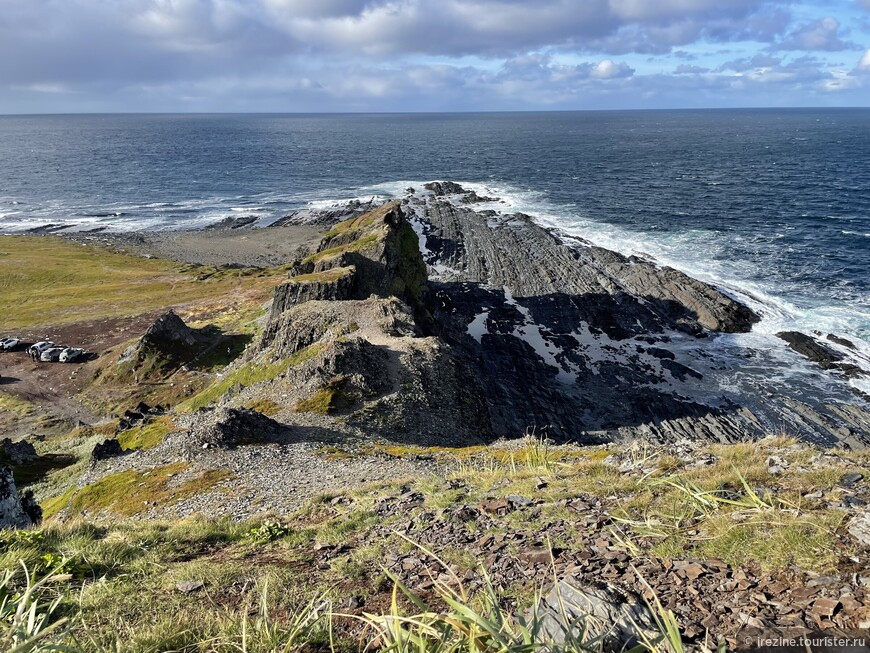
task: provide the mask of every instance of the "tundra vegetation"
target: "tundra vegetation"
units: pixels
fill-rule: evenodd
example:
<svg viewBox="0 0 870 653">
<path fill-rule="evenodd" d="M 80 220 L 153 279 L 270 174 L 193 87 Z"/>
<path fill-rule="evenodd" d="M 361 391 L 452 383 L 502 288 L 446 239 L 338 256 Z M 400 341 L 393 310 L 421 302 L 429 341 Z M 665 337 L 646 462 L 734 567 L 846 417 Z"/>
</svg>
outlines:
<svg viewBox="0 0 870 653">
<path fill-rule="evenodd" d="M 840 452 L 819 462 L 820 453 L 786 438 L 699 448 L 693 458 L 712 461 L 702 466 L 653 447 L 554 447 L 532 436 L 520 444 L 459 449 L 403 447 L 369 444 L 365 450 L 323 448 L 322 455 L 344 460 L 376 450 L 389 457 L 432 456 L 444 464 L 444 475 L 367 485 L 313 498 L 295 513 L 242 522 L 196 518 L 169 523 L 132 520 L 147 502 L 168 502 L 208 487 L 218 479 L 204 476 L 172 486 L 172 477 L 184 471 L 181 465 L 115 474 L 44 504 L 48 518 L 40 528 L 5 533 L 0 540 L 0 565 L 5 573 L 7 619 L 3 623 L 11 650 L 46 650 L 59 643 L 74 650 L 187 651 L 359 650 L 376 641 L 387 650 L 461 651 L 600 650 L 603 641 L 579 632 L 557 644 L 538 633 L 533 612 L 547 578 L 539 576 L 506 586 L 483 583 L 473 591 L 466 587 L 469 571 L 485 575 L 485 564 L 478 551 L 463 551 L 448 541 L 422 544 L 406 533 L 409 520 L 430 519 L 432 528 L 454 520 L 458 509 L 528 496 L 534 508 L 509 511 L 491 524 L 488 537 L 532 529 L 556 534 L 546 545 L 555 551 L 586 550 L 590 537 L 568 507 L 574 499 L 602 499 L 606 525 L 601 531 L 631 560 L 716 559 L 763 573 L 799 568 L 827 574 L 861 551 L 843 535 L 845 512 L 806 495 L 841 496 L 840 481 L 847 474 L 870 474 L 868 454 Z M 413 589 L 384 563 L 389 552 L 410 552 L 440 568 L 425 592 Z M 659 637 L 638 640 L 643 650 L 682 651 L 677 618 L 652 597 L 649 602 L 662 627 Z M 59 502 L 105 515 L 99 520 L 53 519 Z M 382 514 L 377 506 L 417 492 L 423 500 L 408 511 Z M 770 456 L 779 458 L 787 471 L 770 473 Z M 522 550 L 507 550 L 502 556 L 522 555 Z M 26 621 L 32 610 L 36 626 Z"/>
</svg>

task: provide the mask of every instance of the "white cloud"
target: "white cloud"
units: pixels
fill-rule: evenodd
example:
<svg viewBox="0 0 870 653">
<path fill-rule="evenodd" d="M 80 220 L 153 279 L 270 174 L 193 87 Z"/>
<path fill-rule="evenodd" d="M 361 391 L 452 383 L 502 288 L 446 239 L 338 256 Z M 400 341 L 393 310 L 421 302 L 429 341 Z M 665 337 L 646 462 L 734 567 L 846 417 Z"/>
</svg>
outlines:
<svg viewBox="0 0 870 653">
<path fill-rule="evenodd" d="M 591 76 L 598 79 L 609 79 L 623 77 L 630 77 L 636 71 L 624 63 L 616 63 L 609 59 L 604 59 L 594 66 L 591 72 Z"/>
<path fill-rule="evenodd" d="M 53 95 L 56 110 L 143 109 L 172 110 L 175 99 L 183 110 L 248 110 L 411 109 L 581 107 L 601 97 L 629 103 L 668 97 L 678 106 L 703 100 L 725 102 L 741 87 L 749 94 L 773 89 L 794 94 L 820 92 L 829 86 L 854 91 L 853 80 L 870 71 L 870 51 L 845 78 L 825 62 L 800 58 L 801 52 L 842 50 L 857 47 L 846 38 L 859 39 L 857 21 L 847 22 L 836 8 L 856 10 L 852 0 L 829 0 L 823 13 L 803 0 L 437 0 L 10 0 L 0 0 L 0 111 L 9 111 L 23 97 Z M 637 70 L 640 55 L 656 55 Z M 793 25 L 792 10 L 806 22 Z M 789 55 L 773 56 L 772 50 L 785 50 Z M 856 0 L 869 9 L 870 0 Z"/>
</svg>

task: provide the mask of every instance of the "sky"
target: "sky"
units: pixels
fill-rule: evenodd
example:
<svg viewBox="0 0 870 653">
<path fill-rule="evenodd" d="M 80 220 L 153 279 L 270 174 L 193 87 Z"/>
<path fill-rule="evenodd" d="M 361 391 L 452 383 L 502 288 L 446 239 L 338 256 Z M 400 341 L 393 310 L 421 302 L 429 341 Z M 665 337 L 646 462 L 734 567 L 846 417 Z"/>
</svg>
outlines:
<svg viewBox="0 0 870 653">
<path fill-rule="evenodd" d="M 155 112 L 343 112 L 553 110 L 814 106 L 870 106 L 870 0 L 524 0 L 0 0 L 0 113 Z"/>
</svg>

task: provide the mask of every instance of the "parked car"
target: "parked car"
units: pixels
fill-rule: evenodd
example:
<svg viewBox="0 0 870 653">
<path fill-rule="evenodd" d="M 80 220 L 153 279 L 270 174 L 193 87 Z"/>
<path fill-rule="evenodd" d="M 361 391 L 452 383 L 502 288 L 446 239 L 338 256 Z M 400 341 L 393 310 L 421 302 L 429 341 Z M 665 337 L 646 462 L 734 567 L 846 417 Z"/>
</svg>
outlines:
<svg viewBox="0 0 870 653">
<path fill-rule="evenodd" d="M 39 357 L 40 361 L 45 362 L 58 362 L 60 358 L 61 353 L 67 348 L 63 347 L 49 347 L 41 352 Z"/>
<path fill-rule="evenodd" d="M 67 347 L 60 353 L 59 362 L 66 363 L 72 363 L 79 359 L 85 354 L 85 350 L 81 348 Z"/>
<path fill-rule="evenodd" d="M 35 343 L 28 348 L 28 353 L 31 354 L 41 355 L 41 353 L 50 348 L 54 347 L 54 343 L 50 341 L 40 341 Z"/>
<path fill-rule="evenodd" d="M 9 351 L 14 350 L 20 343 L 20 339 L 13 337 L 8 337 L 0 340 L 0 350 Z"/>
</svg>

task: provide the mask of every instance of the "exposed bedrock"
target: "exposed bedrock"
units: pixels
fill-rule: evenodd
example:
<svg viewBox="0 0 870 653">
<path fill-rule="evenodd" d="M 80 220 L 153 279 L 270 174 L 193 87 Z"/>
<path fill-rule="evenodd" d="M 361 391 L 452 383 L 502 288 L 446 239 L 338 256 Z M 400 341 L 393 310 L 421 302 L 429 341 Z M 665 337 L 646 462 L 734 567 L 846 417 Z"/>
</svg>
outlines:
<svg viewBox="0 0 870 653">
<path fill-rule="evenodd" d="M 324 237 L 316 251 L 304 259 L 295 268 L 288 282 L 277 288 L 271 315 L 276 317 L 290 306 L 314 299 L 335 300 L 364 299 L 372 295 L 383 297 L 396 297 L 414 306 L 419 305 L 426 287 L 426 269 L 417 249 L 417 237 L 401 210 L 399 201 L 393 201 L 361 216 L 338 224 Z"/>
<path fill-rule="evenodd" d="M 460 205 L 463 188 L 440 184 L 406 197 L 404 206 L 416 229 L 429 270 L 434 331 L 461 352 L 481 381 L 496 434 L 510 436 L 521 423 L 559 438 L 593 441 L 636 438 L 671 440 L 682 437 L 728 441 L 777 432 L 792 433 L 822 444 L 842 443 L 860 448 L 870 435 L 870 414 L 861 406 L 848 403 L 849 390 L 842 391 L 843 403 L 821 398 L 804 388 L 776 387 L 759 375 L 754 381 L 733 366 L 770 366 L 765 353 L 731 346 L 726 356 L 721 350 L 720 334 L 749 332 L 760 316 L 720 290 L 678 271 L 635 257 L 627 257 L 539 226 L 529 216 L 476 210 Z M 743 378 L 741 390 L 722 391 L 720 379 Z M 833 367 L 848 374 L 840 362 Z"/>
<path fill-rule="evenodd" d="M 11 528 L 24 528 L 40 523 L 42 516 L 42 511 L 39 505 L 34 501 L 32 492 L 28 490 L 22 493 L 19 492 L 14 481 L 12 470 L 4 465 L 0 465 L 0 529 Z"/>
<path fill-rule="evenodd" d="M 277 289 L 270 318 L 259 341 L 247 352 L 247 361 L 296 361 L 288 372 L 269 384 L 268 397 L 296 414 L 333 417 L 336 428 L 420 444 L 453 444 L 516 436 L 531 429 L 559 440 L 593 442 L 641 438 L 654 441 L 690 439 L 729 442 L 787 430 L 821 443 L 861 446 L 870 432 L 870 421 L 864 408 L 843 403 L 805 402 L 801 396 L 761 397 L 772 408 L 760 410 L 759 391 L 749 397 L 723 393 L 713 375 L 728 367 L 715 345 L 718 334 L 748 332 L 759 318 L 753 311 L 718 289 L 679 272 L 636 257 L 628 257 L 544 229 L 526 215 L 473 210 L 462 201 L 470 193 L 455 183 L 436 182 L 365 214 L 335 225 L 312 254 L 296 265 L 288 282 Z M 754 364 L 758 352 L 738 352 Z M 251 390 L 241 399 L 254 399 Z"/>
<path fill-rule="evenodd" d="M 425 234 L 426 248 L 437 256 L 439 264 L 463 281 L 477 283 L 494 290 L 508 287 L 515 298 L 564 297 L 571 305 L 565 319 L 599 325 L 612 337 L 623 337 L 674 328 L 698 334 L 704 331 L 745 332 L 760 318 L 747 307 L 712 287 L 671 268 L 658 266 L 636 258 L 630 258 L 576 239 L 571 247 L 566 245 L 550 231 L 535 224 L 530 217 L 520 214 L 490 216 L 435 198 L 422 202 L 423 217 L 430 227 Z"/>
</svg>

